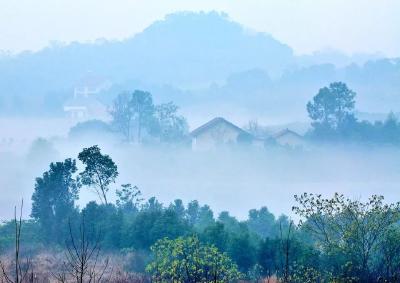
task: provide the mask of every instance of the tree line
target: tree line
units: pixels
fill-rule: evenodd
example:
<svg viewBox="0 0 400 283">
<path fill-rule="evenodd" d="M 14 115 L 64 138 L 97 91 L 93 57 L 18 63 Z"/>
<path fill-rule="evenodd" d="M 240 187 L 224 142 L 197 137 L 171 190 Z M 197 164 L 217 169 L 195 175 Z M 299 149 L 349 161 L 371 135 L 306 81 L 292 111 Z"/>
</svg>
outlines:
<svg viewBox="0 0 400 283">
<path fill-rule="evenodd" d="M 32 200 L 31 219 L 5 222 L 0 227 L 0 251 L 4 253 L 16 244 L 16 237 L 28 245 L 31 251 L 66 249 L 66 260 L 55 275 L 62 282 L 78 282 L 66 280 L 69 273 L 62 269 L 73 270 L 84 283 L 100 276 L 93 267 L 100 265 L 99 250 L 117 255 L 130 253 L 134 256 L 123 266 L 127 271 L 137 273 L 154 282 L 234 282 L 238 280 L 278 280 L 282 282 L 398 282 L 400 278 L 400 203 L 386 204 L 382 196 L 373 196 L 365 201 L 348 199 L 338 193 L 330 198 L 306 193 L 296 196 L 293 212 L 301 221 L 295 223 L 285 215 L 276 217 L 265 207 L 250 210 L 247 219 L 240 221 L 225 211 L 216 215 L 210 207 L 195 200 L 185 204 L 178 199 L 165 206 L 154 197 L 144 201 L 138 188 L 131 184 L 124 184 L 116 188 L 118 168 L 114 161 L 97 146 L 83 149 L 78 155 L 78 160 L 70 158 L 63 161 L 51 163 L 48 170 L 36 179 Z M 76 204 L 82 189 L 92 190 L 98 201 L 91 201 L 81 208 Z M 84 259 L 86 268 L 77 269 Z M 115 202 L 111 201 L 111 192 L 115 192 Z M 79 173 L 77 162 L 81 162 L 83 166 Z M 101 266 L 107 269 L 107 261 L 103 260 Z M 108 281 L 104 276 L 98 282 Z M 4 266 L 3 273 L 10 274 Z"/>
<path fill-rule="evenodd" d="M 305 139 L 314 144 L 328 143 L 334 144 L 383 145 L 400 146 L 400 123 L 394 113 L 389 113 L 385 120 L 372 122 L 356 118 L 356 93 L 343 82 L 334 82 L 328 86 L 321 88 L 315 96 L 306 104 L 306 109 L 311 122 L 311 127 L 305 135 Z M 130 93 L 125 92 L 120 94 L 114 99 L 110 112 L 112 120 L 109 124 L 104 122 L 94 120 L 81 123 L 72 128 L 70 133 L 71 137 L 81 135 L 85 133 L 110 131 L 118 134 L 124 142 L 146 144 L 170 144 L 189 145 L 189 135 L 187 119 L 178 113 L 178 106 L 171 102 L 159 104 L 154 104 L 151 93 L 139 90 Z M 263 131 L 257 123 L 251 121 L 245 128 L 250 133 L 256 136 L 265 138 L 265 147 L 278 146 L 271 141 L 270 133 Z"/>
</svg>

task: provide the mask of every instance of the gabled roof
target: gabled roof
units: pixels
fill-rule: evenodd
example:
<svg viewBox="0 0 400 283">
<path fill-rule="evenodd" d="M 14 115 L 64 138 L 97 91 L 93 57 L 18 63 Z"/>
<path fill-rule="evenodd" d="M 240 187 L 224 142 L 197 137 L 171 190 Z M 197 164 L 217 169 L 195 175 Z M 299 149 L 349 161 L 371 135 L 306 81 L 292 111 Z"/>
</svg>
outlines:
<svg viewBox="0 0 400 283">
<path fill-rule="evenodd" d="M 273 135 L 272 137 L 276 139 L 288 134 L 294 135 L 295 136 L 299 138 L 303 138 L 304 137 L 295 132 L 287 128 L 283 130 L 282 130 L 279 132 Z"/>
<path fill-rule="evenodd" d="M 221 117 L 217 117 L 215 118 L 203 125 L 197 128 L 190 133 L 191 136 L 197 136 L 210 129 L 216 125 L 220 123 L 224 123 L 228 125 L 236 130 L 241 133 L 248 135 L 250 135 L 249 133 L 237 126 L 232 123 Z"/>
</svg>

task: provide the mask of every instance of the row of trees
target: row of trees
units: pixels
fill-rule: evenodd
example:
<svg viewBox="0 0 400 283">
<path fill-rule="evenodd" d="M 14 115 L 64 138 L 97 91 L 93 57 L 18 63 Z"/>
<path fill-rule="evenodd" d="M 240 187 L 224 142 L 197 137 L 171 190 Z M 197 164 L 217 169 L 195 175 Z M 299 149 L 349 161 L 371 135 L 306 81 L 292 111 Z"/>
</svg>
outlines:
<svg viewBox="0 0 400 283">
<path fill-rule="evenodd" d="M 297 225 L 285 216 L 277 218 L 265 208 L 251 210 L 247 220 L 239 221 L 227 212 L 222 212 L 216 217 L 209 206 L 193 201 L 186 205 L 179 199 L 166 206 L 160 203 L 154 198 L 144 201 L 138 188 L 126 183 L 116 190 L 116 203 L 109 203 L 110 190 L 118 175 L 117 167 L 110 156 L 103 154 L 96 145 L 82 150 L 77 159 L 84 164 L 83 171 L 78 172 L 76 161 L 72 159 L 50 164 L 49 170 L 36 180 L 35 190 L 32 197 L 32 220 L 24 221 L 23 240 L 29 239 L 31 246 L 51 248 L 63 247 L 71 238 L 72 231 L 81 231 L 81 219 L 85 219 L 85 242 L 98 244 L 102 249 L 111 253 L 134 254 L 126 268 L 132 271 L 147 273 L 156 281 L 174 280 L 178 282 L 209 282 L 215 277 L 217 282 L 225 282 L 240 278 L 256 279 L 277 277 L 283 282 L 398 282 L 400 278 L 400 236 L 400 204 L 385 204 L 383 197 L 373 196 L 365 202 L 347 199 L 340 194 L 327 199 L 320 195 L 306 194 L 295 197 L 297 204 L 292 210 L 301 220 Z M 85 187 L 91 188 L 98 196 L 99 202 L 92 201 L 80 210 L 74 202 L 79 198 L 79 190 Z M 0 226 L 0 244 L 2 248 L 13 243 L 14 222 L 10 222 Z"/>
</svg>

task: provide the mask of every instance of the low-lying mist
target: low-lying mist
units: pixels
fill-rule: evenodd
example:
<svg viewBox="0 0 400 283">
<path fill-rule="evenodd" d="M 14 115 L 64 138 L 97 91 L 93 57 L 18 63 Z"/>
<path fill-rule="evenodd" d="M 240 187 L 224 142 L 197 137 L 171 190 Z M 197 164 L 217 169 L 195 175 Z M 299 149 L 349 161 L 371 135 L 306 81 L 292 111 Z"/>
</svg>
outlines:
<svg viewBox="0 0 400 283">
<path fill-rule="evenodd" d="M 30 199 L 34 188 L 35 178 L 47 170 L 50 162 L 63 160 L 68 157 L 76 158 L 81 149 L 98 143 L 104 153 L 109 154 L 118 166 L 119 176 L 113 190 L 123 183 L 130 183 L 139 187 L 145 199 L 154 196 L 165 204 L 179 198 L 186 202 L 196 199 L 203 204 L 208 204 L 217 213 L 226 210 L 240 219 L 244 219 L 250 209 L 265 206 L 275 214 L 291 214 L 291 208 L 294 203 L 293 195 L 308 192 L 320 193 L 324 195 L 330 195 L 336 192 L 345 194 L 351 198 L 366 198 L 373 194 L 383 194 L 388 202 L 398 201 L 398 186 L 400 179 L 400 149 L 385 147 L 322 147 L 299 150 L 280 148 L 258 148 L 244 147 L 226 148 L 210 151 L 192 151 L 190 147 L 124 145 L 118 142 L 97 137 L 84 140 L 55 139 L 41 146 L 32 146 L 27 152 L 0 152 L 0 169 L 2 173 L 0 177 L 0 220 L 12 218 L 14 208 L 23 198 L 25 202 L 24 215 L 28 217 L 30 210 Z M 79 204 L 81 208 L 89 200 L 97 200 L 95 194 L 84 186 L 81 190 Z M 112 200 L 115 192 L 111 190 L 109 195 Z"/>
</svg>

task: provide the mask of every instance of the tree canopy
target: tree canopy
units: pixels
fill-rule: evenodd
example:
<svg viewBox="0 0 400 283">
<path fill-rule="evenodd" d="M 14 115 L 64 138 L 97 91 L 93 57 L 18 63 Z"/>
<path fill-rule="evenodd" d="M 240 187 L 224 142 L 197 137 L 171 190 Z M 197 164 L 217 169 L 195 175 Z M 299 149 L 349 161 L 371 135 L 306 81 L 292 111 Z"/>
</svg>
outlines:
<svg viewBox="0 0 400 283">
<path fill-rule="evenodd" d="M 56 242 L 62 239 L 65 234 L 67 220 L 76 213 L 74 201 L 78 199 L 79 184 L 77 180 L 74 176 L 77 170 L 76 164 L 75 160 L 69 159 L 64 160 L 66 161 L 51 163 L 49 170 L 43 173 L 42 177 L 36 178 L 35 188 L 32 197 L 32 209 L 31 216 L 40 223 L 43 238 L 50 242 Z"/>
<path fill-rule="evenodd" d="M 79 153 L 78 158 L 85 166 L 85 170 L 80 173 L 81 181 L 83 185 L 86 185 L 94 188 L 100 199 L 100 200 L 106 204 L 108 203 L 107 198 L 107 193 L 109 189 L 110 184 L 114 183 L 118 175 L 117 165 L 114 162 L 108 155 L 102 155 L 100 148 L 96 145 L 88 148 L 85 148 Z"/>
<path fill-rule="evenodd" d="M 338 82 L 334 82 L 327 87 L 321 88 L 316 96 L 307 105 L 307 109 L 309 116 L 313 121 L 312 126 L 316 129 L 323 131 L 335 130 L 339 128 L 348 121 L 354 118 L 354 110 L 356 93 L 347 87 L 346 83 Z"/>
</svg>

